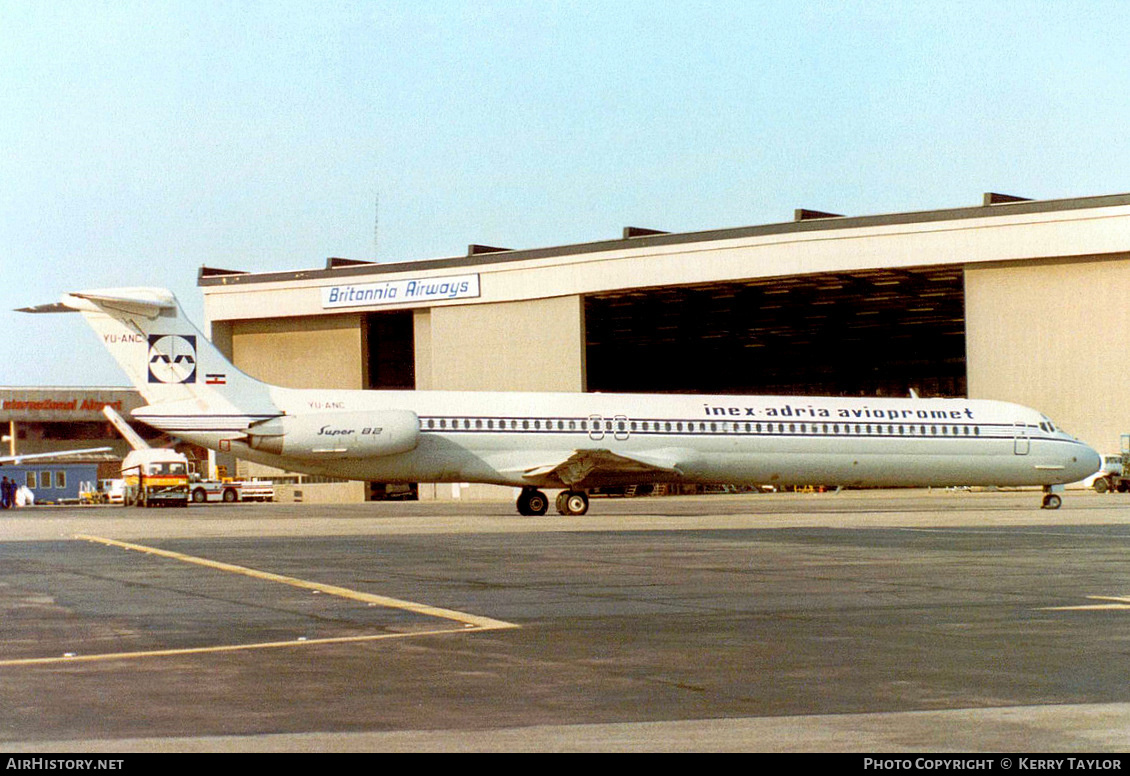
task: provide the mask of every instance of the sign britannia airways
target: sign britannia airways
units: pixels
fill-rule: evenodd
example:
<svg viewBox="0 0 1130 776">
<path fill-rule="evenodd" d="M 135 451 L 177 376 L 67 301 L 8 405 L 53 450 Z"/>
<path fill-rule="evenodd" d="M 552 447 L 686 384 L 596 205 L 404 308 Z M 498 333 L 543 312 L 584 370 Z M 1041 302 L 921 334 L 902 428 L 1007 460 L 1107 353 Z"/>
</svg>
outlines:
<svg viewBox="0 0 1130 776">
<path fill-rule="evenodd" d="M 480 296 L 479 274 L 457 276 L 405 279 L 382 282 L 328 286 L 321 289 L 323 309 L 335 308 L 434 302 L 468 298 L 476 298 Z"/>
</svg>

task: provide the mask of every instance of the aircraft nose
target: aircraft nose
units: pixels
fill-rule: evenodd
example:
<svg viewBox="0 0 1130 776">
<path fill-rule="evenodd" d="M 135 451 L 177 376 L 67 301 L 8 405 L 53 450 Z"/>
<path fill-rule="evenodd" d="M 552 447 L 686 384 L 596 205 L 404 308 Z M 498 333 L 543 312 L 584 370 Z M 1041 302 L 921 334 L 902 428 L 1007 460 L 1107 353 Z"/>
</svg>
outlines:
<svg viewBox="0 0 1130 776">
<path fill-rule="evenodd" d="M 1081 480 L 1095 473 L 1101 468 L 1102 462 L 1100 454 L 1088 445 L 1083 444 L 1080 451 L 1075 454 L 1074 470 L 1077 476 L 1075 481 Z"/>
</svg>

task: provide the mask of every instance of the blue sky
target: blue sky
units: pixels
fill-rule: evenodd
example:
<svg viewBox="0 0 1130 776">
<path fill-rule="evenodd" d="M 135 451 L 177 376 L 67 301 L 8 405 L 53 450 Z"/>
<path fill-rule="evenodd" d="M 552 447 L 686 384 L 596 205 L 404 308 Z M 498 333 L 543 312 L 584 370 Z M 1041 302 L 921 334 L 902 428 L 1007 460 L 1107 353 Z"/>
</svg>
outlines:
<svg viewBox="0 0 1130 776">
<path fill-rule="evenodd" d="M 200 265 L 261 271 L 322 267 L 327 256 L 398 261 L 461 255 L 470 242 L 526 249 L 616 237 L 625 224 L 684 231 L 787 221 L 798 206 L 855 215 L 975 205 L 985 190 L 1048 199 L 1130 192 L 1130 56 L 1130 3 L 1093 1 L 895 2 L 304 2 L 0 1 L 0 385 L 124 384 L 124 378 L 78 316 L 25 316 L 10 309 L 55 300 L 67 290 L 125 285 L 169 286 L 201 325 Z M 374 240 L 374 202 L 380 196 L 379 228 Z"/>
</svg>

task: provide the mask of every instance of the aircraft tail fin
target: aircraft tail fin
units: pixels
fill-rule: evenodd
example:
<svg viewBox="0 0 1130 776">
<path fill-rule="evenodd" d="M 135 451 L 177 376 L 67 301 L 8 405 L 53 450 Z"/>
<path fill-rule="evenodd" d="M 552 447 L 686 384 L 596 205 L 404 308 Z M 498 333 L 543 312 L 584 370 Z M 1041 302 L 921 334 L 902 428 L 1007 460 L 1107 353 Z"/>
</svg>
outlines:
<svg viewBox="0 0 1130 776">
<path fill-rule="evenodd" d="M 239 371 L 185 316 L 174 295 L 169 290 L 152 288 L 122 288 L 70 293 L 64 296 L 60 304 L 29 308 L 26 312 L 54 312 L 75 310 L 81 312 L 134 385 L 150 405 L 186 403 L 198 414 L 276 413 L 270 394 L 270 386 Z"/>
</svg>

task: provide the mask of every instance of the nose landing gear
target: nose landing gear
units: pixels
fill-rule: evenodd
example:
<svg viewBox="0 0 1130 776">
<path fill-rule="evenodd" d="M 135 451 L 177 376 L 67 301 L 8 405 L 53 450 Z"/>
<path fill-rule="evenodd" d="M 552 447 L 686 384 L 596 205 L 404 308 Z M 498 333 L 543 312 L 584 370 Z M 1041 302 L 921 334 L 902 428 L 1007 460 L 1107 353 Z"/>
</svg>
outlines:
<svg viewBox="0 0 1130 776">
<path fill-rule="evenodd" d="M 1061 497 L 1057 493 L 1053 493 L 1050 486 L 1045 488 L 1045 494 L 1042 503 L 1042 509 L 1053 510 L 1060 508 L 1062 501 Z"/>
</svg>

